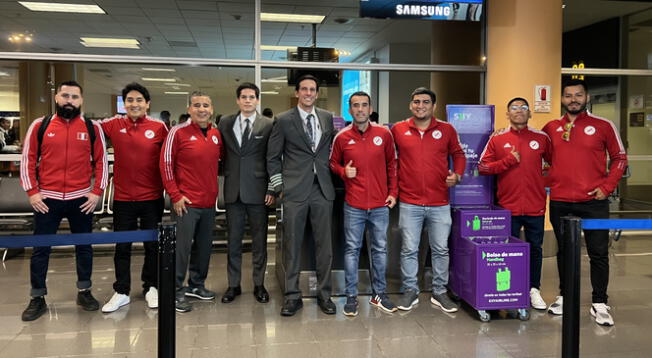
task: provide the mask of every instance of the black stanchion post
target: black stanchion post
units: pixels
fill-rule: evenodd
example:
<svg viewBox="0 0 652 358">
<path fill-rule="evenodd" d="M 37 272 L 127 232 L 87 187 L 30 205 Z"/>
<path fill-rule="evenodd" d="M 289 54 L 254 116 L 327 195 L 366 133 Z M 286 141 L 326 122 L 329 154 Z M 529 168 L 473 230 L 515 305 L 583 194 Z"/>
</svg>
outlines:
<svg viewBox="0 0 652 358">
<path fill-rule="evenodd" d="M 564 270 L 563 316 L 562 327 L 562 358 L 579 357 L 579 315 L 581 268 L 580 261 L 580 255 L 581 219 L 577 217 L 569 217 L 562 217 L 562 227 L 564 258 L 563 266 Z"/>
<path fill-rule="evenodd" d="M 159 224 L 159 288 L 158 339 L 158 358 L 175 358 L 175 330 L 176 326 L 175 321 L 175 258 L 176 236 L 176 224 L 168 222 Z"/>
</svg>

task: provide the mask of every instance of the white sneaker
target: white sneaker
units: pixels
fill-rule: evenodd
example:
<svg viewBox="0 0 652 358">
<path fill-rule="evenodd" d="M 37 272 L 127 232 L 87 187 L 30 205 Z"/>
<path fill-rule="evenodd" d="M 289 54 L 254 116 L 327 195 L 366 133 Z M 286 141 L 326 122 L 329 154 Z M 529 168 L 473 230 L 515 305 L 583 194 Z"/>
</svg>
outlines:
<svg viewBox="0 0 652 358">
<path fill-rule="evenodd" d="M 117 310 L 121 307 L 130 304 L 130 298 L 128 295 L 120 294 L 116 292 L 112 297 L 102 308 L 102 313 L 108 313 L 113 312 Z"/>
<path fill-rule="evenodd" d="M 151 309 L 157 309 L 158 307 L 158 292 L 156 288 L 151 286 L 145 295 L 145 299 L 147 303 L 147 306 Z"/>
<path fill-rule="evenodd" d="M 553 304 L 552 303 L 548 309 L 548 312 L 554 315 L 562 315 L 563 313 L 563 296 L 558 296 L 557 295 L 556 300 Z"/>
<path fill-rule="evenodd" d="M 530 300 L 532 308 L 539 310 L 544 310 L 548 307 L 546 303 L 541 296 L 540 291 L 539 289 L 532 287 L 530 291 Z"/>
<path fill-rule="evenodd" d="M 603 303 L 593 303 L 590 309 L 590 314 L 594 317 L 597 324 L 605 326 L 614 326 L 614 321 L 612 317 L 609 312 L 611 308 Z"/>
</svg>

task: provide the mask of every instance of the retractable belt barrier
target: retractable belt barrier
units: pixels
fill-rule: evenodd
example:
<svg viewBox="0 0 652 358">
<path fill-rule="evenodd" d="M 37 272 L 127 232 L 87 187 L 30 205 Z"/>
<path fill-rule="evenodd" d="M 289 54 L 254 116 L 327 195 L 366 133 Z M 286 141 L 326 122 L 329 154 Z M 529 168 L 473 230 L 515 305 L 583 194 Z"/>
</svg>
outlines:
<svg viewBox="0 0 652 358">
<path fill-rule="evenodd" d="M 175 265 L 176 223 L 161 223 L 158 230 L 122 231 L 118 232 L 65 234 L 51 235 L 32 235 L 0 236 L 0 248 L 16 248 L 50 246 L 86 245 L 93 244 L 107 244 L 152 241 L 158 241 L 158 276 L 159 304 L 158 327 L 158 358 L 175 358 Z"/>
<path fill-rule="evenodd" d="M 579 314 L 581 273 L 580 248 L 581 230 L 652 230 L 652 220 L 648 219 L 581 219 L 577 217 L 568 216 L 562 218 L 562 227 L 564 258 L 564 275 L 566 284 L 564 290 L 563 318 L 562 325 L 562 358 L 574 358 L 579 357 Z"/>
</svg>

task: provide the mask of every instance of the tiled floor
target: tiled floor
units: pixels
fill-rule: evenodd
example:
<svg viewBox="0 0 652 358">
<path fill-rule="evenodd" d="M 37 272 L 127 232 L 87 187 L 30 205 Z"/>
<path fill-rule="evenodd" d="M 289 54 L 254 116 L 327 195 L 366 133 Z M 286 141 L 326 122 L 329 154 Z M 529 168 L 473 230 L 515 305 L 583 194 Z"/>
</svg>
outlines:
<svg viewBox="0 0 652 358">
<path fill-rule="evenodd" d="M 192 313 L 176 314 L 177 330 L 176 344 L 178 357 L 298 357 L 552 357 L 560 355 L 561 335 L 561 318 L 531 310 L 531 319 L 526 323 L 497 312 L 489 323 L 480 323 L 475 312 L 466 306 L 456 314 L 445 314 L 429 305 L 427 294 L 421 296 L 421 304 L 410 313 L 385 314 L 368 305 L 366 297 L 361 297 L 360 315 L 352 319 L 340 314 L 344 298 L 335 298 L 339 314 L 327 317 L 317 309 L 314 300 L 305 300 L 305 307 L 295 317 L 285 318 L 278 316 L 282 297 L 270 265 L 266 284 L 272 295 L 271 303 L 261 305 L 254 300 L 250 281 L 243 282 L 244 293 L 233 303 L 228 305 L 217 302 L 196 302 Z M 0 357 L 157 357 L 157 311 L 148 310 L 138 287 L 134 287 L 131 304 L 112 314 L 105 315 L 99 312 L 84 312 L 75 305 L 74 261 L 68 252 L 59 252 L 52 256 L 48 281 L 50 293 L 47 297 L 49 312 L 35 322 L 25 323 L 20 320 L 20 314 L 27 304 L 29 283 L 29 260 L 25 257 L 13 258 L 4 264 L 0 278 Z M 583 256 L 583 270 L 581 320 L 581 357 L 652 357 L 652 236 L 625 236 L 612 247 L 610 301 L 616 325 L 610 328 L 597 326 L 589 317 L 590 286 L 588 280 L 588 258 Z M 94 275 L 94 294 L 103 303 L 112 295 L 113 265 L 109 251 L 96 255 Z M 226 286 L 225 254 L 215 253 L 207 286 L 221 294 Z M 544 259 L 543 296 L 549 302 L 554 299 L 557 284 L 555 258 Z M 139 285 L 139 266 L 143 258 L 137 255 L 134 259 L 133 281 Z M 251 262 L 248 253 L 243 262 Z M 250 271 L 246 271 L 242 277 L 250 277 Z M 270 249 L 270 262 L 275 261 Z"/>
</svg>

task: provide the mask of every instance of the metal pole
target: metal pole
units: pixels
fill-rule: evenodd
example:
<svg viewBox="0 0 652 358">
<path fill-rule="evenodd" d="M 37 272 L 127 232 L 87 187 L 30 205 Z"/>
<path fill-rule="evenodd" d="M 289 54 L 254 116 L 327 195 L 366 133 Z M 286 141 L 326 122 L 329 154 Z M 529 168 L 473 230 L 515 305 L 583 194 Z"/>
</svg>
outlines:
<svg viewBox="0 0 652 358">
<path fill-rule="evenodd" d="M 175 263 L 176 231 L 176 223 L 172 222 L 159 223 L 159 254 L 159 303 L 158 326 L 158 358 L 174 358 L 175 356 Z"/>
<path fill-rule="evenodd" d="M 562 329 L 562 358 L 575 358 L 579 357 L 579 321 L 580 285 L 581 276 L 580 265 L 580 256 L 581 218 L 569 216 L 567 217 L 562 217 L 562 227 L 564 258 L 563 266 L 564 270 L 563 314 Z"/>
<path fill-rule="evenodd" d="M 312 26 L 312 47 L 315 48 L 317 47 L 317 24 L 313 23 Z"/>
</svg>

